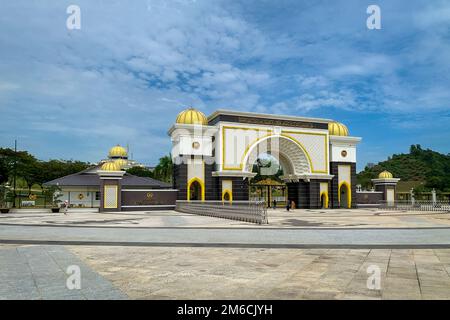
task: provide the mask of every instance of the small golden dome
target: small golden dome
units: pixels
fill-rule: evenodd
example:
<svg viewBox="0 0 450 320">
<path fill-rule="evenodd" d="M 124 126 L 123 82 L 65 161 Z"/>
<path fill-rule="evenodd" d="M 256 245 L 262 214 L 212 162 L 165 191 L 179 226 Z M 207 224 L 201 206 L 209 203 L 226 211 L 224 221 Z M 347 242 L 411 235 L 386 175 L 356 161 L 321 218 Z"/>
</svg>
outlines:
<svg viewBox="0 0 450 320">
<path fill-rule="evenodd" d="M 393 178 L 393 174 L 388 171 L 384 170 L 386 171 L 381 172 L 378 176 L 379 179 L 391 179 Z"/>
<path fill-rule="evenodd" d="M 124 159 L 118 159 L 114 161 L 120 168 L 120 169 L 124 169 L 128 164 L 128 161 Z"/>
<path fill-rule="evenodd" d="M 329 135 L 342 136 L 348 136 L 349 132 L 348 133 L 348 129 L 344 124 L 337 122 L 332 122 L 328 124 Z"/>
<path fill-rule="evenodd" d="M 117 145 L 113 147 L 109 150 L 109 157 L 127 157 L 128 155 L 126 149 L 119 145 Z"/>
<path fill-rule="evenodd" d="M 107 161 L 109 162 L 105 162 L 101 167 L 101 170 L 106 171 L 120 171 L 121 169 L 119 165 L 114 161 Z"/>
<path fill-rule="evenodd" d="M 176 123 L 181 124 L 188 124 L 207 125 L 207 122 L 208 124 L 207 118 L 204 113 L 193 108 L 189 108 L 179 113 L 176 119 Z"/>
</svg>

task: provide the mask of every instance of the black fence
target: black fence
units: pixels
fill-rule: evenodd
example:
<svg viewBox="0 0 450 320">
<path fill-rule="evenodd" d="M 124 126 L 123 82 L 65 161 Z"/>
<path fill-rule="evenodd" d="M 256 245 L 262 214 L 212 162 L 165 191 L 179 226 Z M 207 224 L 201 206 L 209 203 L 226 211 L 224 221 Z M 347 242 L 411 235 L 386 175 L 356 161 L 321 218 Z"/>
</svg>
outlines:
<svg viewBox="0 0 450 320">
<path fill-rule="evenodd" d="M 267 211 L 265 201 L 188 201 L 184 201 L 178 200 L 176 203 L 176 211 L 186 213 L 221 218 L 248 222 L 260 224 L 268 224 Z"/>
</svg>

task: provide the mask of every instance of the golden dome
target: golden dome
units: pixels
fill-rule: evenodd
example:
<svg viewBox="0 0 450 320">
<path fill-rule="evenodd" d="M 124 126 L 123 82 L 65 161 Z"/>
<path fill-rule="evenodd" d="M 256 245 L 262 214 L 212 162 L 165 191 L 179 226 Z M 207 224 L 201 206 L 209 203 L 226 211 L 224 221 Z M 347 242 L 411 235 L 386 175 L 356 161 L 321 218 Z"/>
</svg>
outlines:
<svg viewBox="0 0 450 320">
<path fill-rule="evenodd" d="M 108 161 L 110 162 L 106 162 L 101 166 L 101 170 L 106 171 L 120 171 L 121 168 L 120 167 L 115 161 Z"/>
<path fill-rule="evenodd" d="M 124 159 L 118 159 L 114 161 L 120 168 L 121 169 L 125 168 L 128 164 L 128 161 Z"/>
<path fill-rule="evenodd" d="M 348 129 L 344 124 L 337 122 L 332 122 L 328 124 L 329 135 L 342 136 L 348 136 L 349 132 L 348 133 Z"/>
<path fill-rule="evenodd" d="M 207 122 L 208 124 L 207 118 L 204 113 L 193 108 L 189 108 L 179 113 L 176 119 L 176 123 L 181 124 L 188 124 L 207 125 Z"/>
<path fill-rule="evenodd" d="M 109 157 L 127 157 L 128 155 L 126 149 L 119 145 L 117 145 L 113 147 L 109 150 Z"/>
<path fill-rule="evenodd" d="M 381 172 L 378 176 L 379 179 L 391 179 L 393 178 L 393 174 L 388 171 L 384 170 L 386 171 Z"/>
</svg>

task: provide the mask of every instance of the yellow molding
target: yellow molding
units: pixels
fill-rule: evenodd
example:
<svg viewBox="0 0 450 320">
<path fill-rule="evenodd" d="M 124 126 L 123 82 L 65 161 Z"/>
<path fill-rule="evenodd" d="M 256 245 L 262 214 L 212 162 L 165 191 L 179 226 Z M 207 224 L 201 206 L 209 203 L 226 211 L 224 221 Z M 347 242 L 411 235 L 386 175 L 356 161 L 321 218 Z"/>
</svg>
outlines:
<svg viewBox="0 0 450 320">
<path fill-rule="evenodd" d="M 228 189 L 224 189 L 222 192 L 222 202 L 226 201 L 225 200 L 225 195 L 228 194 L 229 196 L 229 201 L 231 204 L 232 200 L 233 202 L 232 191 Z"/>
<path fill-rule="evenodd" d="M 325 197 L 325 201 L 324 206 L 326 208 L 328 208 L 329 202 L 328 191 L 322 191 L 320 194 L 319 200 L 321 201 L 322 195 L 326 196 Z"/>
<path fill-rule="evenodd" d="M 194 177 L 189 180 L 187 184 L 187 201 L 190 201 L 190 187 L 192 183 L 196 181 L 200 184 L 201 188 L 201 201 L 205 201 L 205 186 L 204 181 L 197 177 Z"/>
<path fill-rule="evenodd" d="M 250 147 L 262 139 L 272 135 L 272 130 L 270 129 L 250 128 L 235 126 L 223 126 L 222 129 L 222 164 L 223 170 L 231 170 L 235 171 L 239 170 L 243 170 L 243 161 Z M 239 167 L 227 167 L 225 163 L 225 150 L 226 142 L 225 133 L 225 129 L 239 129 L 248 131 L 249 130 L 258 131 L 256 132 L 263 131 L 264 131 L 269 133 L 263 136 L 264 137 L 259 137 L 253 142 L 248 146 L 246 148 L 243 153 L 241 157 L 241 162 Z"/>
<path fill-rule="evenodd" d="M 118 208 L 118 186 L 116 185 L 104 185 L 103 203 L 103 207 L 106 209 L 114 209 Z M 107 188 L 111 189 L 115 189 L 115 206 L 107 206 L 105 205 L 106 201 L 106 190 Z"/>
<path fill-rule="evenodd" d="M 349 208 L 353 207 L 351 205 L 352 197 L 351 192 L 352 192 L 350 183 L 346 181 L 341 181 L 343 182 L 339 183 L 338 190 L 338 197 L 339 207 L 340 205 L 340 201 L 341 189 L 342 185 L 345 185 L 347 188 L 347 198 L 348 208 Z"/>
<path fill-rule="evenodd" d="M 314 135 L 319 136 L 323 136 L 325 137 L 324 141 L 325 159 L 325 170 L 314 170 L 313 165 L 311 159 L 309 155 L 303 147 L 303 149 L 309 158 L 311 166 L 311 172 L 314 173 L 324 173 L 328 174 L 329 173 L 329 169 L 328 148 L 328 135 L 324 133 L 316 133 L 297 131 L 282 131 L 282 135 L 285 133 L 297 134 Z M 302 146 L 303 146 L 298 140 L 293 137 L 288 135 L 286 135 L 295 141 Z"/>
<path fill-rule="evenodd" d="M 222 126 L 222 164 L 223 170 L 230 170 L 234 171 L 243 170 L 244 166 L 244 161 L 250 148 L 262 140 L 273 135 L 272 130 L 270 129 L 252 128 L 236 126 Z M 328 153 L 328 135 L 324 133 L 317 133 L 298 131 L 282 131 L 281 136 L 289 138 L 299 146 L 303 150 L 307 157 L 312 173 L 322 173 L 329 174 Z M 226 144 L 225 131 L 227 129 L 238 129 L 245 130 L 264 131 L 269 132 L 265 136 L 259 137 L 248 146 L 246 148 L 241 157 L 241 162 L 239 167 L 227 167 L 225 163 L 225 148 Z M 296 139 L 288 134 L 286 133 L 296 134 L 300 134 L 320 136 L 324 136 L 325 164 L 325 170 L 314 170 L 313 163 L 311 157 L 304 146 Z"/>
</svg>

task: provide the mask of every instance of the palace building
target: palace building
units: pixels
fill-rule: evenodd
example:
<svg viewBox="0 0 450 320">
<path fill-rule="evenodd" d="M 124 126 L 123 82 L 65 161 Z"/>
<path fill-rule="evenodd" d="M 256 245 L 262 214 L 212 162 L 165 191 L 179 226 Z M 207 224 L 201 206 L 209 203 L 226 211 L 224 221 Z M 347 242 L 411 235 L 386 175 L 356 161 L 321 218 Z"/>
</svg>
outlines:
<svg viewBox="0 0 450 320">
<path fill-rule="evenodd" d="M 274 183 L 278 190 L 283 190 L 282 197 L 295 203 L 296 208 L 350 208 L 356 206 L 356 175 L 357 145 L 362 139 L 350 135 L 348 128 L 343 124 L 329 119 L 313 118 L 221 110 L 217 110 L 208 117 L 196 109 L 190 108 L 181 112 L 168 132 L 172 140 L 173 186 L 177 191 L 177 200 L 219 200 L 226 201 L 249 200 L 252 182 L 256 174 L 253 169 L 259 158 L 264 154 L 276 159 L 282 169 L 281 183 Z M 264 196 L 269 206 L 274 196 L 269 187 Z"/>
<path fill-rule="evenodd" d="M 107 159 L 102 160 L 98 163 L 80 172 L 62 177 L 56 179 L 45 183 L 46 186 L 55 185 L 59 187 L 60 193 L 59 201 L 68 201 L 71 207 L 82 208 L 97 208 L 101 207 L 101 200 L 104 190 L 103 186 L 104 182 L 98 174 L 99 171 L 104 172 L 116 172 L 116 176 L 120 176 L 120 186 L 123 193 L 116 198 L 122 201 L 127 201 L 128 206 L 124 203 L 123 208 L 131 210 L 137 205 L 147 205 L 144 201 L 135 201 L 136 195 L 165 190 L 170 189 L 170 184 L 147 177 L 139 177 L 125 172 L 126 169 L 137 166 L 144 166 L 137 162 L 129 159 L 128 150 L 120 145 L 116 145 L 109 150 Z M 173 208 L 175 205 L 163 206 L 158 203 L 154 208 Z M 123 207 L 118 206 L 115 209 Z"/>
</svg>

